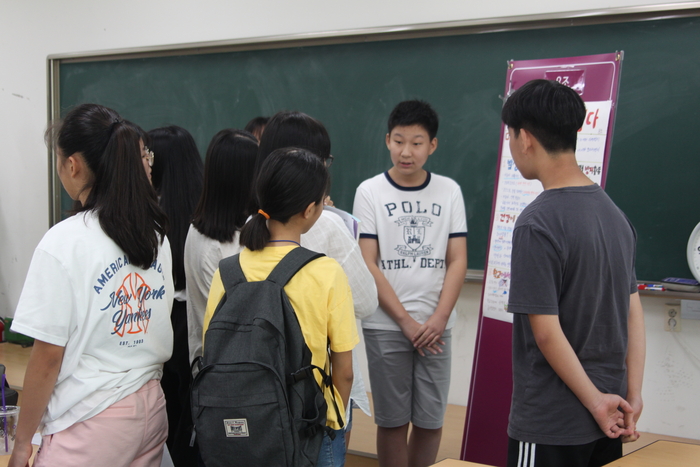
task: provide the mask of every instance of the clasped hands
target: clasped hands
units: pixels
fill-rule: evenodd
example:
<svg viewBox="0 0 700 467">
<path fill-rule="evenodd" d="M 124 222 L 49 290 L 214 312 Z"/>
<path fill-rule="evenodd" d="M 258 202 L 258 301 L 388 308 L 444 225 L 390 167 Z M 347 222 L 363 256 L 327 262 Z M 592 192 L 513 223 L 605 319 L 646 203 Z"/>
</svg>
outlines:
<svg viewBox="0 0 700 467">
<path fill-rule="evenodd" d="M 618 395 L 600 393 L 598 397 L 592 405 L 588 409 L 594 417 L 600 428 L 608 438 L 621 438 L 623 443 L 636 441 L 639 437 L 639 433 L 636 429 L 636 423 L 641 413 L 643 405 L 641 398 L 630 398 L 629 402 Z"/>
<path fill-rule="evenodd" d="M 410 340 L 414 347 L 421 356 L 425 356 L 425 350 L 435 355 L 444 352 L 440 346 L 446 345 L 441 338 L 446 326 L 447 321 L 433 314 L 424 324 L 420 324 L 409 316 L 400 326 L 405 337 Z"/>
</svg>

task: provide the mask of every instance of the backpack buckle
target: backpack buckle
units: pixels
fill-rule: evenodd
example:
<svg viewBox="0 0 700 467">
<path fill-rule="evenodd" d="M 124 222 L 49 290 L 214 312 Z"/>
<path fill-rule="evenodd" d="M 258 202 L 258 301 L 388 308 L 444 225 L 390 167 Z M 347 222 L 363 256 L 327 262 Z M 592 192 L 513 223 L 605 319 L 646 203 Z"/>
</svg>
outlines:
<svg viewBox="0 0 700 467">
<path fill-rule="evenodd" d="M 287 375 L 286 379 L 288 385 L 293 385 L 300 381 L 304 380 L 313 376 L 313 368 L 309 366 L 310 367 L 305 367 L 293 373 Z"/>
<path fill-rule="evenodd" d="M 318 431 L 319 429 L 319 425 L 312 425 L 302 430 L 303 435 L 308 438 L 312 438 Z"/>
</svg>

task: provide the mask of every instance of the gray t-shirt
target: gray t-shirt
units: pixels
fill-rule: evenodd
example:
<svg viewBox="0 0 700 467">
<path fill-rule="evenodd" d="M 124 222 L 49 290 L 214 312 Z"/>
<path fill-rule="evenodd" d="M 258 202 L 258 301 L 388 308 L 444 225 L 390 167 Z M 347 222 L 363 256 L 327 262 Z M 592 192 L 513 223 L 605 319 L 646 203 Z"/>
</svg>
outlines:
<svg viewBox="0 0 700 467">
<path fill-rule="evenodd" d="M 627 326 L 630 295 L 636 291 L 635 258 L 636 233 L 628 219 L 598 185 L 546 190 L 523 211 L 516 223 L 514 231 L 508 311 L 514 313 L 513 334 L 513 393 L 508 432 L 511 438 L 526 442 L 555 445 L 577 445 L 589 443 L 605 436 L 589 412 L 552 369 L 536 345 L 527 314 L 545 314 L 558 315 L 564 333 L 577 355 L 585 371 L 597 388 L 603 392 L 626 396 L 627 386 L 626 363 L 628 333 Z"/>
</svg>

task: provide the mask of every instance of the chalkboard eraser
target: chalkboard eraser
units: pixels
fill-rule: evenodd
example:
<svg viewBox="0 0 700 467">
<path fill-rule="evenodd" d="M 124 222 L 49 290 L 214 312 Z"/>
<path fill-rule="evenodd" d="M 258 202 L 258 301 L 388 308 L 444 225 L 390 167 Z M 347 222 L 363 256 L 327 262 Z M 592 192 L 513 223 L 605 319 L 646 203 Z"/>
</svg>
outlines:
<svg viewBox="0 0 700 467">
<path fill-rule="evenodd" d="M 661 282 L 666 289 L 670 290 L 686 292 L 700 292 L 700 283 L 697 281 L 692 279 L 676 278 L 670 277 L 662 280 Z"/>
</svg>

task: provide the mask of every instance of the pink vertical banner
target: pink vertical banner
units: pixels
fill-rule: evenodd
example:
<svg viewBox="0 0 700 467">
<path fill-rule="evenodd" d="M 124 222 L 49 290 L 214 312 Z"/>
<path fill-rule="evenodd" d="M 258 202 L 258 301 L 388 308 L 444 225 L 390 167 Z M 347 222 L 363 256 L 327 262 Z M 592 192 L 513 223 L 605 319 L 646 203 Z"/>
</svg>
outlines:
<svg viewBox="0 0 700 467">
<path fill-rule="evenodd" d="M 461 455 L 462 460 L 505 467 L 507 458 L 507 429 L 512 390 L 512 348 L 511 343 L 512 317 L 507 311 L 510 277 L 510 261 L 512 234 L 515 223 L 522 210 L 544 190 L 538 180 L 525 180 L 519 173 L 510 153 L 507 128 L 502 123 L 501 128 L 495 186 L 474 360 Z M 623 52 L 609 54 L 553 59 L 508 62 L 504 96 L 508 96 L 524 84 L 534 79 L 555 80 L 576 90 L 585 102 L 587 111 L 583 126 L 578 135 L 576 155 L 581 170 L 593 181 L 604 187 L 612 141 Z"/>
</svg>

